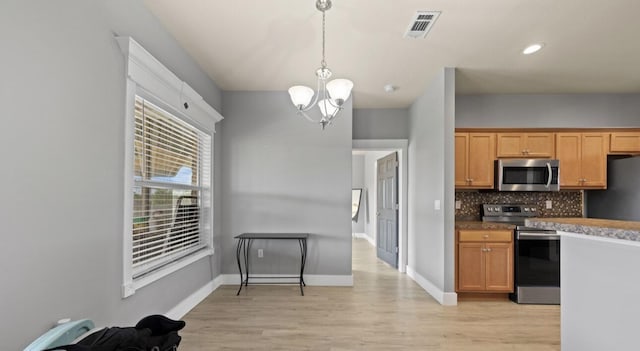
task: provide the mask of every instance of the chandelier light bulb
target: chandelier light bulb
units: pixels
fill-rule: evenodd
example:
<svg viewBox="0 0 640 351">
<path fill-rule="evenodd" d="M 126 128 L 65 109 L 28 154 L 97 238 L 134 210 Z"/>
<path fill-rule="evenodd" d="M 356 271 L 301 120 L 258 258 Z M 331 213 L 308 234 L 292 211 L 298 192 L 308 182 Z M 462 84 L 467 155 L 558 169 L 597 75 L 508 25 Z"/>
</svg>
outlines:
<svg viewBox="0 0 640 351">
<path fill-rule="evenodd" d="M 329 82 L 326 87 L 328 91 L 330 96 L 339 106 L 343 104 L 349 97 L 351 93 L 353 86 L 353 82 L 347 79 L 336 79 Z"/>
<path fill-rule="evenodd" d="M 318 102 L 318 106 L 323 116 L 331 118 L 331 117 L 336 116 L 335 115 L 339 109 L 336 105 L 334 101 L 333 103 L 330 99 L 323 99 Z"/>
<path fill-rule="evenodd" d="M 314 92 L 311 88 L 304 86 L 294 86 L 288 89 L 288 93 L 289 92 L 292 103 L 300 110 L 306 107 L 310 103 L 312 98 L 313 98 Z"/>
</svg>

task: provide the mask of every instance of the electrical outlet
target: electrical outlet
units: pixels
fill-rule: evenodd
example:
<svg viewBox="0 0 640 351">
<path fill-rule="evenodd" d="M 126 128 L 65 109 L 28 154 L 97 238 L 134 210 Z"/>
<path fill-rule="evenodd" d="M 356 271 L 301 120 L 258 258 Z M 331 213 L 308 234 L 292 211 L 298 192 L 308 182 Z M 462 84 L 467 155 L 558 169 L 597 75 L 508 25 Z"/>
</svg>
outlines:
<svg viewBox="0 0 640 351">
<path fill-rule="evenodd" d="M 546 200 L 545 205 L 546 205 L 546 209 L 552 209 L 552 200 Z"/>
<path fill-rule="evenodd" d="M 258 249 L 258 258 L 263 258 L 264 256 L 264 254 L 263 249 Z"/>
<path fill-rule="evenodd" d="M 441 204 L 440 200 L 434 200 L 434 210 L 440 210 L 441 208 Z"/>
<path fill-rule="evenodd" d="M 461 200 L 456 200 L 455 203 L 455 209 L 461 209 Z"/>
</svg>

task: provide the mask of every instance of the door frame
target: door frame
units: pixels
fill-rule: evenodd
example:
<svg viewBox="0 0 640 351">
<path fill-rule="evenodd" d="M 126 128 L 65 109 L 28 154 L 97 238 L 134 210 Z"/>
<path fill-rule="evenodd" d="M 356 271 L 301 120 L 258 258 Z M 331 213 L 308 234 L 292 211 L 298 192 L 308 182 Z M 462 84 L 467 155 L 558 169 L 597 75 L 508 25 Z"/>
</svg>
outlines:
<svg viewBox="0 0 640 351">
<path fill-rule="evenodd" d="M 399 172 L 398 179 L 399 193 L 399 212 L 398 216 L 399 238 L 399 246 L 398 271 L 405 273 L 408 262 L 408 163 L 408 139 L 352 139 L 352 151 L 379 151 L 398 152 Z M 377 231 L 374 238 L 377 241 Z"/>
</svg>

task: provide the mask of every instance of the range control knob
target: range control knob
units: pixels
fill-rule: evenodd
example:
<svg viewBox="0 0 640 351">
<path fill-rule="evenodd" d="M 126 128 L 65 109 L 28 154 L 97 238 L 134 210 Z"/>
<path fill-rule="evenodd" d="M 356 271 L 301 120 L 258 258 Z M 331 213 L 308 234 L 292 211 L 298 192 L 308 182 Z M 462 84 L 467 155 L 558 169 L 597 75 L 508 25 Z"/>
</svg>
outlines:
<svg viewBox="0 0 640 351">
<path fill-rule="evenodd" d="M 531 212 L 536 212 L 536 208 L 531 208 Z"/>
<path fill-rule="evenodd" d="M 500 208 L 498 207 L 494 207 L 494 211 L 499 212 Z"/>
<path fill-rule="evenodd" d="M 529 208 L 527 207 L 525 207 L 524 210 L 524 212 L 529 212 Z"/>
<path fill-rule="evenodd" d="M 493 210 L 494 209 L 490 207 L 486 208 L 488 209 L 488 212 L 492 212 Z"/>
</svg>

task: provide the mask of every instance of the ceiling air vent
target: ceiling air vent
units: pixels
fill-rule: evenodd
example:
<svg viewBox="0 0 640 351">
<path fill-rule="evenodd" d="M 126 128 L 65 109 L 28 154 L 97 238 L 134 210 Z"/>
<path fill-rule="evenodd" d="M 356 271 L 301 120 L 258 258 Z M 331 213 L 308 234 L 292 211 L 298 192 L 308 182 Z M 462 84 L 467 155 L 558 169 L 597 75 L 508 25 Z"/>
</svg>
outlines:
<svg viewBox="0 0 640 351">
<path fill-rule="evenodd" d="M 440 14 L 440 12 L 434 11 L 417 11 L 413 17 L 411 22 L 404 36 L 404 37 L 409 38 L 425 38 L 427 34 L 433 25 Z"/>
</svg>

